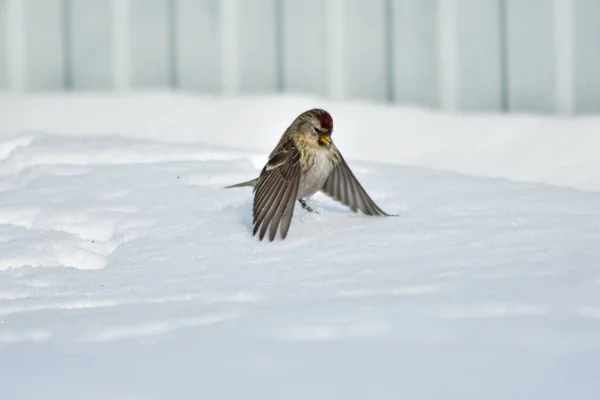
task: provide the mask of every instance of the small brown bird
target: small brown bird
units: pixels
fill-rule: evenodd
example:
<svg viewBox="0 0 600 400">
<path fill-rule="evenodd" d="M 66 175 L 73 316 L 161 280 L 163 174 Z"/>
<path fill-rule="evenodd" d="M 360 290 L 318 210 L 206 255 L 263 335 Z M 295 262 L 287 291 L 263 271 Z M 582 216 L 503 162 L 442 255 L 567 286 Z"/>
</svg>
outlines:
<svg viewBox="0 0 600 400">
<path fill-rule="evenodd" d="M 226 188 L 249 186 L 254 187 L 253 214 L 253 236 L 260 230 L 259 239 L 263 239 L 269 229 L 269 240 L 273 242 L 279 226 L 281 238 L 285 239 L 289 229 L 296 199 L 308 212 L 313 212 L 304 199 L 320 191 L 347 206 L 354 212 L 358 210 L 367 215 L 389 216 L 373 202 L 350 169 L 339 151 L 331 140 L 333 121 L 331 116 L 327 111 L 320 109 L 312 109 L 299 115 L 287 129 L 270 155 L 267 163 L 257 178 L 231 186 Z"/>
</svg>

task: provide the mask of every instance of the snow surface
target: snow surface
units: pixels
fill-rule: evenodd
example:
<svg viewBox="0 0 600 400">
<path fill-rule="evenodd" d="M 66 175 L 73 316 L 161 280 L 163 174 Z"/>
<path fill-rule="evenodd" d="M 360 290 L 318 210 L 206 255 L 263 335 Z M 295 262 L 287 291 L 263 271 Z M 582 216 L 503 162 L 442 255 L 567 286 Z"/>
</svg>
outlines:
<svg viewBox="0 0 600 400">
<path fill-rule="evenodd" d="M 103 95 L 0 97 L 0 277 L 0 399 L 596 399 L 600 397 L 600 183 L 600 118 L 575 119 L 542 117 L 454 116 L 388 106 L 327 102 L 306 98 L 234 99 L 152 94 L 120 97 Z M 287 240 L 259 243 L 251 234 L 251 189 L 223 189 L 224 185 L 255 177 L 282 131 L 296 114 L 316 105 L 329 108 L 336 122 L 334 139 L 373 199 L 386 211 L 401 214 L 396 218 L 374 218 L 352 213 L 320 194 L 312 200 L 320 215 L 307 214 L 297 207 Z"/>
<path fill-rule="evenodd" d="M 143 139 L 184 143 L 201 143 L 258 152 L 260 167 L 283 131 L 300 112 L 317 106 L 328 109 L 334 117 L 334 139 L 347 159 L 439 169 L 486 177 L 497 177 L 520 181 L 537 182 L 582 189 L 600 191 L 600 116 L 560 117 L 521 115 L 502 116 L 481 114 L 464 116 L 395 106 L 354 102 L 342 102 L 310 97 L 200 97 L 191 95 L 156 93 L 137 94 L 21 95 L 0 95 L 0 137 L 10 137 L 22 131 L 43 132 L 80 137 L 114 134 Z"/>
</svg>

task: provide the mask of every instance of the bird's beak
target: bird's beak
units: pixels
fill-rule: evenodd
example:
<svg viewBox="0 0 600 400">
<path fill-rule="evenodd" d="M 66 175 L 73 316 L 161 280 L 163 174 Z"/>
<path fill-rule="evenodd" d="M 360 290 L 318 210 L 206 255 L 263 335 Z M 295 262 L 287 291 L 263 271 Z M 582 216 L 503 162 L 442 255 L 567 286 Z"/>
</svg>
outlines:
<svg viewBox="0 0 600 400">
<path fill-rule="evenodd" d="M 328 146 L 331 146 L 331 136 L 328 134 L 324 134 L 326 135 L 321 135 L 319 139 L 320 144 Z"/>
</svg>

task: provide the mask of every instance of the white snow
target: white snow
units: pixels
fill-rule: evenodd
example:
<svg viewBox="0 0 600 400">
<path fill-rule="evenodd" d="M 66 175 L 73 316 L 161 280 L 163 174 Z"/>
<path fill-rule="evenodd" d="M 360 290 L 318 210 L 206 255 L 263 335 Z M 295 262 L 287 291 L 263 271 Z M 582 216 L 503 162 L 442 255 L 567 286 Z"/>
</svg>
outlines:
<svg viewBox="0 0 600 400">
<path fill-rule="evenodd" d="M 335 101 L 309 97 L 204 97 L 158 93 L 126 94 L 70 94 L 6 95 L 0 94 L 0 137 L 11 137 L 20 132 L 42 132 L 80 137 L 115 134 L 136 138 L 181 143 L 204 143 L 220 147 L 257 151 L 258 158 L 253 159 L 260 167 L 283 131 L 301 111 L 318 106 L 328 109 L 334 117 L 334 141 L 344 152 L 346 159 L 425 167 L 487 177 L 500 177 L 518 181 L 537 182 L 582 189 L 600 191 L 600 179 L 598 150 L 600 146 L 600 116 L 559 117 L 519 115 L 508 117 L 482 114 L 465 116 L 385 105 Z M 23 143 L 22 139 L 0 147 L 0 155 Z"/>
<path fill-rule="evenodd" d="M 600 203 L 600 118 L 443 115 L 421 110 L 304 98 L 214 98 L 153 94 L 113 96 L 115 95 L 0 95 L 0 399 L 516 399 L 597 399 L 600 394 Z M 286 241 L 259 242 L 251 234 L 251 188 L 224 190 L 222 186 L 255 177 L 283 130 L 298 113 L 315 106 L 328 108 L 335 118 L 334 140 L 371 196 L 387 212 L 401 214 L 396 218 L 364 217 L 318 194 L 312 202 L 322 212 L 315 216 L 297 209 Z"/>
</svg>

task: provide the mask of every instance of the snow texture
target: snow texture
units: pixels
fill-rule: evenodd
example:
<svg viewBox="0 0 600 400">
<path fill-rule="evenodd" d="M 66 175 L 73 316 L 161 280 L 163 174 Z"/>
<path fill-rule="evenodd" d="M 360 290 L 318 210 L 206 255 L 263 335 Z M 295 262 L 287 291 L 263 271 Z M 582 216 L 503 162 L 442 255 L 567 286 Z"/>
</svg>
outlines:
<svg viewBox="0 0 600 400">
<path fill-rule="evenodd" d="M 438 115 L 426 111 L 352 103 L 329 103 L 306 98 L 215 99 L 151 94 L 117 97 L 99 95 L 0 97 L 0 278 L 0 399 L 494 399 L 597 399 L 600 394 L 600 159 L 600 119 Z M 254 177 L 292 117 L 316 105 L 331 110 L 335 120 L 334 140 L 375 202 L 398 218 L 367 217 L 350 211 L 321 194 L 311 200 L 321 214 L 308 214 L 298 206 L 286 241 L 260 242 L 251 235 L 251 188 L 223 190 L 223 186 Z"/>
</svg>

